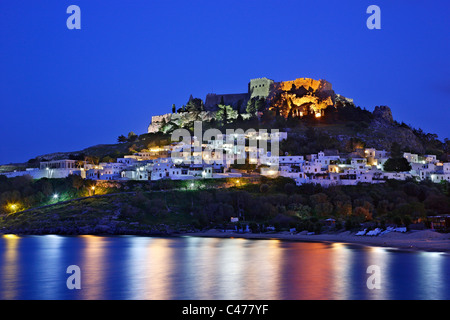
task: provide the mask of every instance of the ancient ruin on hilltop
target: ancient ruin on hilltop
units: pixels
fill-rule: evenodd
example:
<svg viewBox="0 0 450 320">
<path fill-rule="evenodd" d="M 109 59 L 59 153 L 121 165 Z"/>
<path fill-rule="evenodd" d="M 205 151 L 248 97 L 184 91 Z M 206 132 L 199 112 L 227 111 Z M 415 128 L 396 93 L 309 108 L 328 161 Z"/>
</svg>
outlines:
<svg viewBox="0 0 450 320">
<path fill-rule="evenodd" d="M 298 78 L 294 80 L 277 82 L 273 80 L 264 77 L 249 80 L 247 92 L 226 94 L 208 93 L 204 102 L 200 99 L 195 99 L 191 96 L 189 100 L 188 105 L 195 100 L 196 108 L 183 106 L 177 113 L 170 113 L 152 117 L 152 121 L 148 129 L 149 133 L 159 131 L 162 125 L 172 122 L 184 122 L 191 121 L 193 116 L 199 120 L 206 121 L 215 117 L 221 106 L 226 105 L 241 114 L 254 114 L 269 109 L 286 118 L 290 116 L 295 117 L 302 117 L 308 115 L 313 115 L 317 117 L 321 117 L 328 106 L 336 107 L 354 103 L 352 99 L 348 99 L 334 92 L 331 83 L 325 80 L 317 80 L 309 78 Z M 253 103 L 253 109 L 249 108 Z"/>
</svg>

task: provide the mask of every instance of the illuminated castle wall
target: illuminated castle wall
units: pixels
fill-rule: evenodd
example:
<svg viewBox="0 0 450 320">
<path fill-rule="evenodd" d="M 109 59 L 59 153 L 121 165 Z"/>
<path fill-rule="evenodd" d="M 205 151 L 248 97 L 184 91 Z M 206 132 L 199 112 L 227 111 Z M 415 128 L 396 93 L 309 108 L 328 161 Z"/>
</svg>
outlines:
<svg viewBox="0 0 450 320">
<path fill-rule="evenodd" d="M 247 102 L 251 99 L 259 99 L 264 98 L 267 102 L 270 109 L 278 111 L 282 116 L 287 117 L 291 116 L 298 117 L 302 117 L 308 114 L 312 114 L 318 117 L 322 116 L 325 109 L 330 106 L 336 106 L 334 102 L 338 101 L 342 104 L 353 104 L 353 101 L 337 94 L 333 91 L 331 83 L 325 80 L 317 80 L 309 78 L 299 78 L 289 81 L 276 82 L 272 80 L 264 77 L 260 78 L 251 79 L 248 85 L 247 93 L 221 94 L 211 93 L 207 94 L 204 104 L 205 112 L 204 110 L 205 119 L 214 118 L 215 113 L 218 109 L 217 105 L 221 103 L 232 106 L 236 111 L 239 107 L 242 113 L 245 113 Z M 163 122 L 167 122 L 179 119 L 185 117 L 189 117 L 188 113 L 183 115 L 177 114 L 169 114 L 152 117 L 152 121 L 147 132 L 157 132 Z"/>
<path fill-rule="evenodd" d="M 330 106 L 334 106 L 335 93 L 332 89 L 332 84 L 325 80 L 316 80 L 308 78 L 300 78 L 293 80 L 274 83 L 273 87 L 268 97 L 271 109 L 279 111 L 280 114 L 286 118 L 290 115 L 296 117 L 301 117 L 309 114 L 313 114 L 319 117 L 323 115 L 323 110 Z"/>
</svg>

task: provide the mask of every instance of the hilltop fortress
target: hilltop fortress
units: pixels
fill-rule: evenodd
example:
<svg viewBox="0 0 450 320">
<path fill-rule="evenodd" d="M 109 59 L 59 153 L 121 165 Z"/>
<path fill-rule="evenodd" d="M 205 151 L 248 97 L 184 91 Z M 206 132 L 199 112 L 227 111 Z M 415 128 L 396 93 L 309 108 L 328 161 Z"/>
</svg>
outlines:
<svg viewBox="0 0 450 320">
<path fill-rule="evenodd" d="M 344 97 L 337 94 L 333 91 L 331 83 L 325 80 L 316 80 L 309 78 L 300 78 L 290 81 L 276 82 L 263 76 L 263 78 L 250 79 L 248 86 L 247 92 L 243 93 L 221 94 L 211 93 L 207 95 L 201 108 L 195 115 L 190 112 L 186 112 L 170 113 L 153 117 L 148 129 L 148 133 L 159 132 L 162 126 L 170 122 L 174 123 L 187 122 L 196 120 L 205 121 L 209 121 L 214 118 L 220 104 L 228 105 L 242 114 L 247 113 L 247 107 L 250 101 L 262 100 L 267 109 L 274 110 L 286 118 L 290 116 L 298 117 L 302 117 L 308 114 L 313 114 L 317 117 L 320 117 L 325 109 L 330 106 L 353 104 L 353 100 Z"/>
<path fill-rule="evenodd" d="M 266 78 L 258 78 L 256 79 L 251 79 L 248 85 L 248 90 L 246 93 L 228 94 L 217 94 L 211 93 L 206 96 L 205 103 L 205 110 L 210 111 L 217 111 L 217 105 L 222 101 L 227 105 L 232 106 L 236 111 L 238 108 L 242 108 L 241 111 L 245 113 L 245 108 L 247 104 L 250 99 L 267 99 L 267 98 L 273 90 L 275 82 L 273 80 Z"/>
</svg>

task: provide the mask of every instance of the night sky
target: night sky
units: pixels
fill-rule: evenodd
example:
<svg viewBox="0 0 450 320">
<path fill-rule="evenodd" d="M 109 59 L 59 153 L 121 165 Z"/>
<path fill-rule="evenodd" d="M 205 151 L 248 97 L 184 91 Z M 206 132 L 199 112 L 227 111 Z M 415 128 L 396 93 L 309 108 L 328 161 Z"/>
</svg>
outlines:
<svg viewBox="0 0 450 320">
<path fill-rule="evenodd" d="M 425 1 L 421 0 L 329 0 L 317 1 L 215 0 L 171 1 L 135 0 L 131 1 L 37 0 L 32 1 L 0 0 L 0 97 L 1 121 L 0 164 L 24 162 L 38 155 L 61 151 L 76 151 L 93 145 L 116 143 L 118 136 L 133 131 L 139 135 L 146 132 L 151 116 L 171 112 L 172 102 L 178 107 L 187 102 L 190 95 L 204 99 L 207 93 L 245 93 L 250 78 L 267 77 L 277 81 L 306 77 L 329 80 L 337 93 L 354 99 L 355 104 L 372 111 L 376 105 L 390 105 L 395 119 L 438 135 L 441 140 L 449 136 L 450 62 L 450 2 L 446 0 Z M 81 8 L 81 30 L 68 30 L 66 8 L 73 3 Z M 381 8 L 381 30 L 368 30 L 366 8 L 373 3 Z"/>
</svg>

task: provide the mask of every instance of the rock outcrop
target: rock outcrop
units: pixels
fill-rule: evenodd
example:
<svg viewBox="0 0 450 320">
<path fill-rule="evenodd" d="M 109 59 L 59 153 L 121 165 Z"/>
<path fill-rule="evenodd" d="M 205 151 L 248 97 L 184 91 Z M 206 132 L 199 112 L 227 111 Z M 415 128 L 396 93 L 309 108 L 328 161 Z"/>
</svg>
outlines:
<svg viewBox="0 0 450 320">
<path fill-rule="evenodd" d="M 384 121 L 388 123 L 393 123 L 394 121 L 391 110 L 388 106 L 376 106 L 373 112 L 373 114 L 376 120 Z"/>
</svg>

